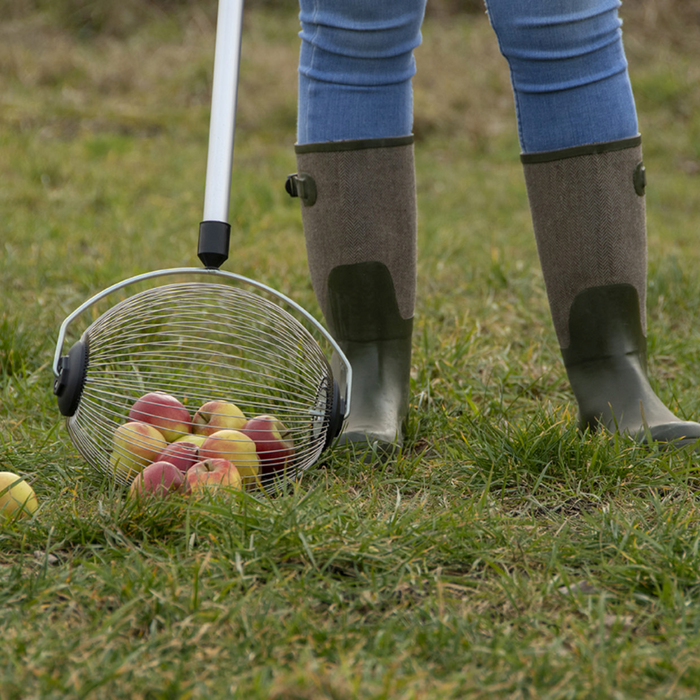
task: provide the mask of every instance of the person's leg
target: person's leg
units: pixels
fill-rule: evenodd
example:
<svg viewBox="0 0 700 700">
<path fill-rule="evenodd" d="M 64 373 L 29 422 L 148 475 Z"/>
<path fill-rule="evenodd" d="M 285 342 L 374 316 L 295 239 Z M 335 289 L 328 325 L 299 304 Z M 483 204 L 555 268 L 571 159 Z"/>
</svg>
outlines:
<svg viewBox="0 0 700 700">
<path fill-rule="evenodd" d="M 578 402 L 582 427 L 603 427 L 635 435 L 639 440 L 670 441 L 685 444 L 700 439 L 700 425 L 678 420 L 653 392 L 646 374 L 646 230 L 644 196 L 645 178 L 636 114 L 622 42 L 618 0 L 541 0 L 517 4 L 509 0 L 487 0 L 489 15 L 503 53 L 510 65 L 524 169 L 534 228 L 554 325 L 571 385 Z"/>
<path fill-rule="evenodd" d="M 608 142 L 633 137 L 638 134 L 637 116 L 622 43 L 621 22 L 618 15 L 619 0 L 535 0 L 515 3 L 510 0 L 486 0 L 490 20 L 498 39 L 500 48 L 509 65 L 518 121 L 519 136 L 523 153 L 548 152 L 598 142 Z"/>
<path fill-rule="evenodd" d="M 297 137 L 298 144 L 405 136 L 412 132 L 412 92 L 411 79 L 416 71 L 413 51 L 421 41 L 420 29 L 424 12 L 425 0 L 383 0 L 377 3 L 370 0 L 300 0 L 301 45 L 299 63 L 299 87 Z"/>
<path fill-rule="evenodd" d="M 352 409 L 340 441 L 386 453 L 402 443 L 404 421 L 408 412 L 412 326 L 416 280 L 416 200 L 412 137 L 412 77 L 416 70 L 412 51 L 419 43 L 425 0 L 300 0 L 301 38 L 297 151 L 298 173 L 288 179 L 288 192 L 300 196 L 311 280 L 329 329 L 347 356 L 353 368 Z"/>
</svg>

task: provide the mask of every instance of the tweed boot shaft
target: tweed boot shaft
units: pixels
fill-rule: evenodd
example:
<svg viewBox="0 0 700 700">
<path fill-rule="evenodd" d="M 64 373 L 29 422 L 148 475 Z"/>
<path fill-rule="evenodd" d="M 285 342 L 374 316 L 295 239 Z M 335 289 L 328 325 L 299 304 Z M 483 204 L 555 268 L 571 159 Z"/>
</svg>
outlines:
<svg viewBox="0 0 700 700">
<path fill-rule="evenodd" d="M 413 316 L 416 288 L 416 191 L 412 137 L 405 138 L 311 144 L 296 147 L 298 172 L 310 174 L 316 184 L 317 198 L 312 206 L 301 206 L 311 281 L 325 318 L 331 322 L 327 285 L 329 274 L 335 267 L 364 262 L 380 262 L 386 265 L 393 281 L 400 314 L 405 320 Z"/>
<path fill-rule="evenodd" d="M 523 156 L 525 178 L 537 244 L 553 321 L 560 347 L 567 348 L 570 342 L 568 325 L 570 308 L 577 295 L 588 288 L 624 283 L 633 285 L 638 293 L 642 331 L 646 333 L 646 229 L 644 191 L 640 178 L 642 158 L 641 140 L 637 138 L 605 145 L 609 148 L 622 145 L 621 150 L 605 150 L 603 145 L 593 145 L 587 148 Z"/>
</svg>

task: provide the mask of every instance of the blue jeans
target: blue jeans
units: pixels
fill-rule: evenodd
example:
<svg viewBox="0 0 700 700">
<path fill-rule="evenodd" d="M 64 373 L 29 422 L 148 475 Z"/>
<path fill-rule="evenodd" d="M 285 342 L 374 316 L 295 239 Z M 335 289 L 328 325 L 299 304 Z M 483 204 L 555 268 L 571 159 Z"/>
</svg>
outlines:
<svg viewBox="0 0 700 700">
<path fill-rule="evenodd" d="M 509 63 L 522 152 L 526 153 L 558 149 L 631 137 L 638 133 L 636 112 L 623 49 L 618 11 L 620 0 L 485 0 L 501 51 Z M 426 0 L 300 0 L 301 44 L 299 71 L 298 143 L 401 136 L 412 132 L 413 107 L 411 80 L 416 70 L 413 51 L 421 42 L 421 28 Z"/>
</svg>

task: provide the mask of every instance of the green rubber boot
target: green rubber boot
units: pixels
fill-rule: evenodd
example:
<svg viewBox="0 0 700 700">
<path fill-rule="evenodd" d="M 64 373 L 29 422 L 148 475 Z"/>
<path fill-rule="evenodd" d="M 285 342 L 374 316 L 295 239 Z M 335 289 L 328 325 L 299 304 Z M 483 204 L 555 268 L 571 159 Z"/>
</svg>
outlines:
<svg viewBox="0 0 700 700">
<path fill-rule="evenodd" d="M 412 137 L 310 144 L 296 147 L 298 172 L 287 180 L 287 191 L 302 200 L 302 215 L 312 284 L 328 327 L 352 366 L 351 410 L 337 444 L 346 445 L 364 454 L 367 459 L 386 456 L 402 446 L 409 401 L 412 332 L 416 281 L 416 197 Z"/>
<path fill-rule="evenodd" d="M 680 448 L 700 441 L 700 424 L 678 419 L 663 403 L 649 385 L 646 356 L 646 227 L 644 197 L 645 180 L 640 137 L 635 138 L 546 153 L 524 154 L 522 158 L 535 233 L 552 316 L 566 370 L 579 408 L 580 428 L 603 429 L 628 435 L 643 443 L 666 443 Z"/>
</svg>

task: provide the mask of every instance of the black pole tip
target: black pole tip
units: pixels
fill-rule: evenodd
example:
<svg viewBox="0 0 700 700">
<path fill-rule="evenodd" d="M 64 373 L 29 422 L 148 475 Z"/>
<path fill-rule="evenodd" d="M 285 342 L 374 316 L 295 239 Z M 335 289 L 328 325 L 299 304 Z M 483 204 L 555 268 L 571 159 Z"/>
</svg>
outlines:
<svg viewBox="0 0 700 700">
<path fill-rule="evenodd" d="M 205 267 L 218 269 L 228 258 L 231 226 L 228 223 L 219 221 L 204 221 L 200 223 L 199 231 L 198 250 L 198 257 Z"/>
</svg>

